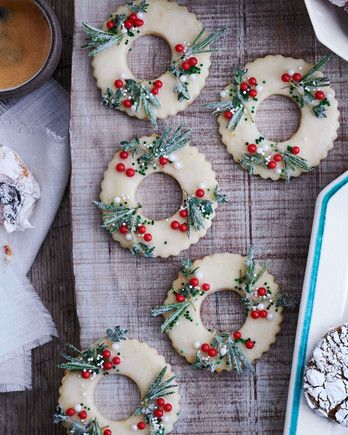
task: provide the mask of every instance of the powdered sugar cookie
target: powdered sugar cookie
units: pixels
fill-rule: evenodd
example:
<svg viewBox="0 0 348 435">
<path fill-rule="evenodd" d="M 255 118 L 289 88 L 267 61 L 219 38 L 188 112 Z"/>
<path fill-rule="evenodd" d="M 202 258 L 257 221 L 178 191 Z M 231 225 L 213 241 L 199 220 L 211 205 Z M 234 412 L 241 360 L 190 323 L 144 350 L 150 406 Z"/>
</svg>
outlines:
<svg viewBox="0 0 348 435">
<path fill-rule="evenodd" d="M 185 260 L 178 278 L 173 284 L 162 306 L 154 308 L 151 313 L 152 316 L 164 315 L 165 320 L 161 328 L 162 332 L 166 331 L 176 350 L 183 356 L 196 368 L 203 368 L 211 371 L 234 370 L 241 371 L 243 367 L 253 370 L 252 362 L 261 357 L 275 340 L 276 336 L 280 329 L 283 306 L 290 305 L 291 301 L 279 292 L 278 286 L 271 275 L 261 266 L 256 263 L 250 249 L 247 257 L 229 253 L 215 254 L 196 261 Z M 221 332 L 208 329 L 203 325 L 200 315 L 201 306 L 206 297 L 223 289 L 234 291 L 241 296 L 246 312 L 246 320 L 239 330 L 232 332 Z"/>
<path fill-rule="evenodd" d="M 68 434 L 115 435 L 127 435 L 138 431 L 144 434 L 159 434 L 164 435 L 171 432 L 176 421 L 179 409 L 179 393 L 171 368 L 158 353 L 147 345 L 136 340 L 126 338 L 127 330 L 117 327 L 113 330 L 108 329 L 105 337 L 83 351 L 79 351 L 72 346 L 72 355 L 65 355 L 66 363 L 59 365 L 66 370 L 60 390 L 59 404 L 53 420 L 57 423 L 62 422 L 66 428 Z M 141 402 L 132 415 L 127 419 L 120 421 L 114 421 L 103 415 L 96 406 L 94 395 L 95 389 L 99 381 L 105 376 L 110 374 L 117 374 L 127 376 L 137 384 L 141 395 Z"/>
<path fill-rule="evenodd" d="M 333 143 L 337 136 L 339 114 L 334 91 L 331 87 L 329 79 L 322 74 L 320 70 L 328 60 L 328 55 L 314 66 L 300 59 L 288 58 L 278 55 L 260 58 L 251 63 L 247 64 L 245 68 L 237 71 L 232 84 L 228 85 L 221 93 L 222 101 L 208 105 L 218 117 L 223 142 L 232 156 L 250 175 L 257 174 L 264 178 L 270 178 L 274 180 L 282 179 L 287 180 L 308 171 L 326 157 L 329 150 L 333 147 Z M 271 95 L 281 95 L 289 97 L 297 104 L 301 111 L 301 121 L 298 130 L 289 140 L 277 143 L 266 138 L 259 132 L 255 122 L 256 111 L 262 102 Z"/>
<path fill-rule="evenodd" d="M 348 323 L 341 326 L 330 331 L 326 334 L 315 348 L 307 364 L 304 375 L 304 392 L 308 405 L 317 413 L 344 426 L 348 426 Z"/>
<path fill-rule="evenodd" d="M 134 255 L 167 257 L 171 255 L 177 255 L 204 236 L 211 225 L 218 203 L 226 202 L 224 196 L 219 193 L 216 175 L 204 155 L 198 152 L 197 148 L 189 145 L 189 130 L 182 127 L 174 128 L 167 127 L 161 136 L 154 135 L 121 143 L 122 147 L 121 151 L 117 152 L 106 170 L 102 184 L 101 202 L 94 202 L 103 212 L 104 227 L 111 233 L 114 240 L 119 242 L 124 247 L 129 248 Z M 177 180 L 183 190 L 183 202 L 179 210 L 170 219 L 156 220 L 149 219 L 141 214 L 141 206 L 136 199 L 137 188 L 146 176 L 158 172 L 168 174 Z"/>
<path fill-rule="evenodd" d="M 197 98 L 205 84 L 209 72 L 210 62 L 209 46 L 215 42 L 223 34 L 224 29 L 208 34 L 204 31 L 203 27 L 194 14 L 189 12 L 186 7 L 180 6 L 175 1 L 159 0 L 133 1 L 114 12 L 104 24 L 103 30 L 99 30 L 84 23 L 87 39 L 86 47 L 90 49 L 90 54 L 94 56 L 92 64 L 95 78 L 103 96 L 103 103 L 108 106 L 125 112 L 140 119 L 149 119 L 155 129 L 157 127 L 156 118 L 164 118 L 182 111 Z M 155 80 L 138 80 L 132 73 L 127 64 L 127 53 L 132 47 L 134 41 L 144 35 L 156 35 L 164 39 L 168 44 L 172 53 L 172 59 L 168 70 Z"/>
</svg>

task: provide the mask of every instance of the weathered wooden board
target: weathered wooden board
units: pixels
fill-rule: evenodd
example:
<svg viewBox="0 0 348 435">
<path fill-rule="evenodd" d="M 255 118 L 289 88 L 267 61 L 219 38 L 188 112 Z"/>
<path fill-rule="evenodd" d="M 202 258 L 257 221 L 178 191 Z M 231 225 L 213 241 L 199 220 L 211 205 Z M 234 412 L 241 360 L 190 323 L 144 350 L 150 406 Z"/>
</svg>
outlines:
<svg viewBox="0 0 348 435">
<path fill-rule="evenodd" d="M 204 108 L 206 102 L 217 99 L 220 90 L 230 79 L 235 68 L 266 54 L 283 54 L 315 61 L 327 51 L 317 43 L 302 1 L 283 2 L 235 1 L 183 1 L 211 30 L 225 24 L 229 30 L 213 59 L 210 78 L 199 99 L 187 110 L 169 121 L 182 122 L 192 128 L 192 143 L 207 155 L 217 173 L 222 190 L 227 191 L 230 197 L 229 205 L 219 209 L 211 230 L 203 240 L 178 257 L 166 259 L 137 259 L 121 248 L 100 228 L 100 213 L 90 205 L 98 196 L 103 172 L 121 140 L 150 132 L 148 124 L 102 107 L 92 74 L 88 55 L 80 47 L 83 41 L 81 21 L 97 25 L 124 0 L 75 0 L 75 33 L 72 80 L 72 109 L 71 132 L 72 159 L 71 202 L 73 230 L 73 253 L 77 308 L 81 329 L 81 341 L 83 346 L 100 336 L 107 327 L 120 324 L 128 328 L 131 335 L 147 342 L 165 356 L 176 372 L 182 395 L 182 413 L 173 433 L 180 434 L 278 433 L 282 431 L 297 313 L 286 313 L 282 330 L 275 345 L 256 365 L 256 377 L 226 373 L 213 376 L 207 373 L 192 370 L 172 348 L 166 336 L 159 332 L 160 319 L 151 319 L 147 313 L 153 305 L 160 304 L 178 271 L 181 259 L 186 256 L 196 259 L 208 254 L 225 251 L 245 253 L 249 244 L 253 243 L 258 258 L 268 262 L 271 272 L 276 276 L 284 291 L 300 296 L 315 199 L 321 188 L 343 172 L 347 165 L 343 142 L 348 131 L 342 127 L 336 145 L 326 161 L 311 173 L 289 183 L 267 181 L 249 177 L 230 157 L 221 143 L 215 118 Z M 150 177 L 138 196 L 153 217 L 169 213 L 173 210 L 173 195 L 179 205 L 179 198 L 173 184 L 163 178 Z M 237 328 L 242 308 L 235 297 L 219 295 L 211 298 L 204 308 L 206 322 L 227 329 Z M 295 114 L 276 100 L 259 120 L 260 126 L 269 135 L 290 134 Z M 328 68 L 336 89 L 342 115 L 342 125 L 347 115 L 347 91 L 343 79 L 347 77 L 347 64 L 334 56 Z M 151 70 L 157 65 L 150 42 L 140 43 L 142 51 L 133 52 L 132 59 Z M 128 388 L 123 382 L 109 403 L 109 413 L 117 417 L 116 406 L 129 406 Z M 163 45 L 158 45 L 157 58 L 165 53 Z"/>
</svg>

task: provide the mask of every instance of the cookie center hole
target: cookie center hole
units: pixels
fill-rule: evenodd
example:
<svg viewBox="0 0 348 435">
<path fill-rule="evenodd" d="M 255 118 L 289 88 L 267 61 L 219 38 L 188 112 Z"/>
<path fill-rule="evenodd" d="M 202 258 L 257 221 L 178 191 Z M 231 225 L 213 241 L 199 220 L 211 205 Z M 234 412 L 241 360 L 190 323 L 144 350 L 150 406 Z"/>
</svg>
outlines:
<svg viewBox="0 0 348 435">
<path fill-rule="evenodd" d="M 182 191 L 178 182 L 170 176 L 162 173 L 155 173 L 145 178 L 140 185 L 137 191 L 136 196 L 137 201 L 142 205 L 141 213 L 149 219 L 160 220 L 170 217 L 179 209 L 182 201 Z"/>
<path fill-rule="evenodd" d="M 234 291 L 227 290 L 225 291 L 220 291 L 206 297 L 203 302 L 201 308 L 201 319 L 206 328 L 208 328 L 220 331 L 233 332 L 239 329 L 243 324 L 245 320 L 245 310 L 240 296 Z"/>
<path fill-rule="evenodd" d="M 97 407 L 104 416 L 110 419 L 118 421 L 121 420 L 126 419 L 133 414 L 135 409 L 139 404 L 141 400 L 139 390 L 136 384 L 128 377 L 120 375 L 112 375 L 112 374 L 102 378 L 98 383 L 96 387 L 94 396 Z"/>
<path fill-rule="evenodd" d="M 135 41 L 128 53 L 128 65 L 134 76 L 141 80 L 152 80 L 161 76 L 167 69 L 171 60 L 171 51 L 169 46 L 161 37 L 150 35 L 139 37 L 136 41 Z"/>
<path fill-rule="evenodd" d="M 272 95 L 264 100 L 257 109 L 256 114 L 256 121 L 257 127 L 262 135 L 269 140 L 277 142 L 282 142 L 290 139 L 295 134 L 299 127 L 301 118 L 301 112 L 297 104 L 287 97 L 278 95 Z"/>
</svg>

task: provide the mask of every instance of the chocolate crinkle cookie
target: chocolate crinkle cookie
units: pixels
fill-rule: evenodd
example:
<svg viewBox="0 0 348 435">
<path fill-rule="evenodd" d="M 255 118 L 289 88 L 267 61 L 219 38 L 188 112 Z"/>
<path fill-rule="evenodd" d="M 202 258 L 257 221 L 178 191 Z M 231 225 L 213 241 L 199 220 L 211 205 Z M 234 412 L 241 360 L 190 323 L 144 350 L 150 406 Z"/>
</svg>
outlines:
<svg viewBox="0 0 348 435">
<path fill-rule="evenodd" d="M 336 422 L 344 426 L 348 427 L 348 323 L 330 331 L 321 340 L 314 350 L 312 355 L 306 367 L 304 377 L 304 392 L 308 405 L 316 412 L 320 415 Z"/>
</svg>

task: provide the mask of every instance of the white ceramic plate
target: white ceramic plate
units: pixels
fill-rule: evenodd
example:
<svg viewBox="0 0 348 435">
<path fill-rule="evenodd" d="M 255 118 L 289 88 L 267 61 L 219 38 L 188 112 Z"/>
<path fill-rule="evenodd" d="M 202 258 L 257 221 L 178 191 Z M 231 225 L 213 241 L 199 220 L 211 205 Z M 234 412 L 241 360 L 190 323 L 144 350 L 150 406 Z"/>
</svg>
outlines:
<svg viewBox="0 0 348 435">
<path fill-rule="evenodd" d="M 348 61 L 348 14 L 340 7 L 335 6 L 328 0 L 304 0 L 314 29 L 314 31 L 319 41 L 335 53 L 347 61 Z"/>
<path fill-rule="evenodd" d="M 331 328 L 342 324 L 348 321 L 348 171 L 322 190 L 317 200 L 302 295 L 297 328 L 287 406 L 284 434 L 289 435 L 330 435 L 347 434 L 348 429 L 315 414 L 306 403 L 303 393 L 303 371 L 307 360 L 317 342 Z"/>
</svg>

